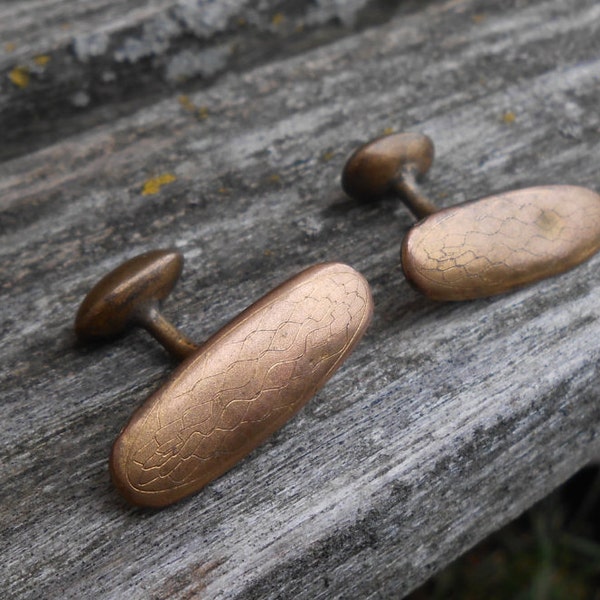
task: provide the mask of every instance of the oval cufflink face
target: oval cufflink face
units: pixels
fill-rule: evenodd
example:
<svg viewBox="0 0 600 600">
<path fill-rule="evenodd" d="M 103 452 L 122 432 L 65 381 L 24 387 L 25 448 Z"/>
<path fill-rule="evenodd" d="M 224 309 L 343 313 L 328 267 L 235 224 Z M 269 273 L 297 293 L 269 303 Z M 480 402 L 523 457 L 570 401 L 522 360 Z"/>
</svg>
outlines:
<svg viewBox="0 0 600 600">
<path fill-rule="evenodd" d="M 572 186 L 549 186 L 530 188 L 492 196 L 439 211 L 413 226 L 404 239 L 402 246 L 402 265 L 406 276 L 413 286 L 430 298 L 437 300 L 466 300 L 498 294 L 564 272 L 590 257 L 600 249 L 600 196 L 589 189 Z"/>
<path fill-rule="evenodd" d="M 113 446 L 110 462 L 111 473 L 116 486 L 129 501 L 137 505 L 158 507 L 170 504 L 200 489 L 209 482 L 224 473 L 279 428 L 318 391 L 341 364 L 365 332 L 372 316 L 373 306 L 370 290 L 364 277 L 347 265 L 328 263 L 309 268 L 276 288 L 246 310 L 211 338 L 176 370 L 167 383 L 147 400 L 133 415 Z"/>
</svg>

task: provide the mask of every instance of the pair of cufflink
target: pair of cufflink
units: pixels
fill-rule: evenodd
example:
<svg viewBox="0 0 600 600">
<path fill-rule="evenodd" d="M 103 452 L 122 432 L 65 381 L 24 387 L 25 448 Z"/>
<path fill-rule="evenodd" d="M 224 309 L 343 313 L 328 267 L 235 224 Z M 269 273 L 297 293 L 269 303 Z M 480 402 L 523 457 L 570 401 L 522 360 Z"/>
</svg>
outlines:
<svg viewBox="0 0 600 600">
<path fill-rule="evenodd" d="M 302 271 L 258 300 L 199 347 L 170 324 L 159 311 L 159 303 L 171 292 L 184 266 L 181 253 L 158 249 L 133 258 L 104 277 L 87 295 L 78 311 L 74 329 L 81 340 L 114 338 L 133 325 L 143 326 L 176 357 L 184 360 L 168 381 L 136 410 L 113 445 L 109 464 L 113 482 L 125 498 L 135 505 L 157 507 L 169 505 L 195 492 L 231 468 L 296 413 L 338 369 L 366 331 L 374 309 L 369 284 L 359 272 L 341 263 L 322 263 Z M 501 194 L 439 210 L 423 195 L 416 181 L 428 171 L 433 161 L 433 142 L 422 134 L 404 133 L 380 137 L 360 147 L 348 160 L 342 173 L 342 187 L 352 198 L 369 201 L 393 192 L 398 195 L 419 219 L 402 241 L 401 262 L 406 277 L 415 288 L 434 300 L 466 300 L 503 293 L 572 268 L 600 250 L 600 196 L 589 189 L 572 186 L 533 187 Z"/>
</svg>

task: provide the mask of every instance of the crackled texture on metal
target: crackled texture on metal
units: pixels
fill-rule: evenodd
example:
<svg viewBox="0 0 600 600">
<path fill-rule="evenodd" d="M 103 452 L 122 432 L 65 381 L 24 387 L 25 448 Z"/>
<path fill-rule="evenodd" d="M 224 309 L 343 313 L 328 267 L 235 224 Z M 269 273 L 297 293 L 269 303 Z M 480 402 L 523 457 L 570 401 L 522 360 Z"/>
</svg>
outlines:
<svg viewBox="0 0 600 600">
<path fill-rule="evenodd" d="M 402 264 L 406 277 L 419 290 L 431 298 L 438 300 L 463 300 L 503 293 L 517 287 L 566 271 L 587 259 L 600 249 L 600 196 L 589 189 L 572 186 L 550 186 L 525 189 L 489 197 L 442 210 L 416 224 L 404 238 L 402 249 Z"/>
<path fill-rule="evenodd" d="M 278 287 L 246 310 L 208 341 L 176 371 L 167 383 L 136 411 L 114 445 L 110 463 L 114 482 L 128 500 L 138 505 L 164 506 L 200 489 L 210 481 L 224 473 L 283 424 L 305 404 L 337 369 L 364 333 L 372 314 L 372 299 L 367 281 L 352 268 L 342 264 L 329 263 L 311 267 Z"/>
</svg>

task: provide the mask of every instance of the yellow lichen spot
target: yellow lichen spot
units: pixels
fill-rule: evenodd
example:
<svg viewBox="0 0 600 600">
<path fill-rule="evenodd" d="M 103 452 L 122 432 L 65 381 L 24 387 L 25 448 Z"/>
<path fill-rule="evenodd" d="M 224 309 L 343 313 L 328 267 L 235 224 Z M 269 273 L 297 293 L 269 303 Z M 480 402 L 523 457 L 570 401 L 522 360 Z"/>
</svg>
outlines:
<svg viewBox="0 0 600 600">
<path fill-rule="evenodd" d="M 65 22 L 61 24 L 61 29 L 66 31 L 71 29 L 72 28 L 72 24 L 67 22 Z"/>
<path fill-rule="evenodd" d="M 239 26 L 244 26 L 247 24 L 247 20 L 243 17 L 239 17 L 241 18 L 238 18 L 237 22 Z"/>
<path fill-rule="evenodd" d="M 153 195 L 158 193 L 163 186 L 173 182 L 177 179 L 174 174 L 169 173 L 165 173 L 152 178 L 147 180 L 144 184 L 141 192 L 143 196 Z"/>
<path fill-rule="evenodd" d="M 37 55 L 39 56 L 35 56 L 33 60 L 36 65 L 41 66 L 45 66 L 50 62 L 51 58 L 50 56 L 46 55 Z"/>
<path fill-rule="evenodd" d="M 285 17 L 283 13 L 280 12 L 275 14 L 272 18 L 272 23 L 274 26 L 278 26 L 282 24 L 285 20 Z"/>
<path fill-rule="evenodd" d="M 264 252 L 264 256 L 268 257 L 273 256 L 273 251 L 269 249 L 265 249 Z"/>
<path fill-rule="evenodd" d="M 200 120 L 206 119 L 209 115 L 208 108 L 205 106 L 198 107 L 187 95 L 180 95 L 177 100 L 184 110 L 193 114 Z"/>
<path fill-rule="evenodd" d="M 511 124 L 515 122 L 516 120 L 516 116 L 514 112 L 510 111 L 507 111 L 503 114 L 502 119 L 505 124 Z"/>
<path fill-rule="evenodd" d="M 179 103 L 186 111 L 190 112 L 194 112 L 197 108 L 194 103 L 190 100 L 189 96 L 185 95 L 181 95 L 177 98 Z"/>
<path fill-rule="evenodd" d="M 4 48 L 5 52 L 10 53 L 14 52 L 15 51 L 17 46 L 16 45 L 14 42 L 8 42 L 4 44 Z"/>
<path fill-rule="evenodd" d="M 230 189 L 226 187 L 222 187 L 218 189 L 219 194 L 226 195 L 230 193 Z"/>
<path fill-rule="evenodd" d="M 332 159 L 335 155 L 336 154 L 332 151 L 328 151 L 324 153 L 322 157 L 323 161 L 327 162 Z"/>
<path fill-rule="evenodd" d="M 383 130 L 383 135 L 390 135 L 394 133 L 394 128 L 392 127 L 388 127 Z"/>
<path fill-rule="evenodd" d="M 271 174 L 273 175 L 269 176 L 269 182 L 276 184 L 277 184 L 281 183 L 281 179 L 280 175 L 276 174 Z"/>
<path fill-rule="evenodd" d="M 472 20 L 475 24 L 479 24 L 483 22 L 485 20 L 486 16 L 485 14 L 476 14 L 472 16 Z"/>
<path fill-rule="evenodd" d="M 8 76 L 11 82 L 16 86 L 22 89 L 26 88 L 30 82 L 30 73 L 28 67 L 24 66 L 17 66 L 9 72 Z"/>
</svg>

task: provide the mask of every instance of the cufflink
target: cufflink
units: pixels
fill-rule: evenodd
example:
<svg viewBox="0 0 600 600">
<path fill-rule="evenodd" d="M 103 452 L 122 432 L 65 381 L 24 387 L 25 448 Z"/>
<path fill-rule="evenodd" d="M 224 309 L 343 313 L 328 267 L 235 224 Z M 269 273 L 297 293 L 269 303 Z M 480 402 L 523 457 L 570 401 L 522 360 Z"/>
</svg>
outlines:
<svg viewBox="0 0 600 600">
<path fill-rule="evenodd" d="M 126 499 L 135 505 L 157 507 L 166 506 L 195 492 L 230 469 L 296 413 L 326 382 L 341 365 L 363 335 L 372 317 L 373 303 L 368 283 L 363 276 L 349 266 L 339 263 L 325 263 L 310 267 L 270 291 L 202 344 L 195 344 L 173 326 L 160 312 L 159 304 L 172 290 L 182 270 L 183 256 L 174 250 L 155 250 L 129 260 L 104 277 L 89 293 L 80 306 L 75 323 L 76 335 L 85 342 L 116 337 L 135 325 L 144 327 L 175 356 L 184 360 L 167 382 L 136 410 L 113 445 L 109 465 L 114 484 Z"/>
<path fill-rule="evenodd" d="M 502 193 L 439 210 L 421 191 L 418 180 L 426 174 L 433 162 L 434 146 L 430 138 L 420 133 L 400 133 L 378 138 L 359 147 L 348 160 L 342 172 L 342 187 L 349 196 L 361 201 L 370 201 L 389 194 L 396 194 L 419 220 L 404 237 L 401 250 L 402 268 L 407 279 L 416 289 L 434 300 L 467 300 L 503 293 L 571 269 L 589 258 L 600 249 L 600 195 L 583 187 L 560 185 L 534 187 Z"/>
</svg>

